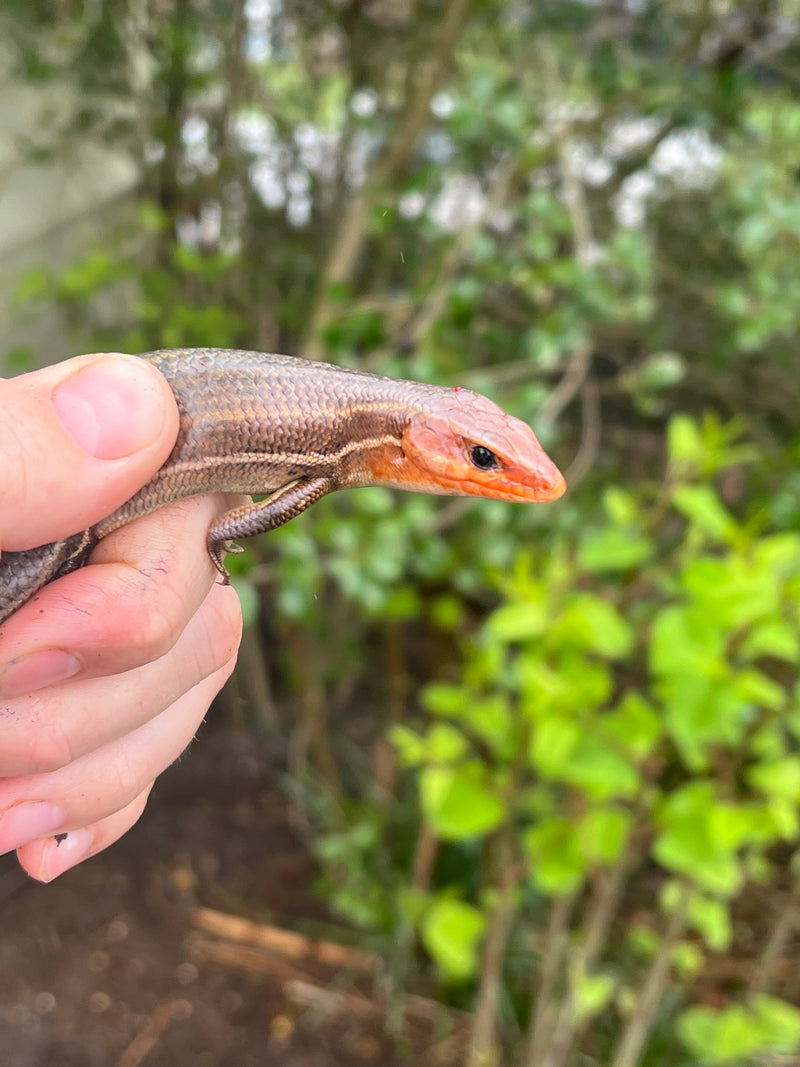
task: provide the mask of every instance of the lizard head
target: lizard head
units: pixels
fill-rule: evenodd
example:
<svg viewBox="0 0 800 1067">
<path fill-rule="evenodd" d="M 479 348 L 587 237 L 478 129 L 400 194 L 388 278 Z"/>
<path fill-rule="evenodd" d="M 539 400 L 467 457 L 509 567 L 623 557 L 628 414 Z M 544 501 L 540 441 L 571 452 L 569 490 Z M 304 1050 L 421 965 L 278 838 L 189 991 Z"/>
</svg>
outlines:
<svg viewBox="0 0 800 1067">
<path fill-rule="evenodd" d="M 567 489 L 564 477 L 542 448 L 532 430 L 522 421 L 509 415 L 487 398 L 463 389 L 443 392 L 440 402 L 412 415 L 403 432 L 400 457 L 395 460 L 394 476 L 385 478 L 384 483 L 434 494 L 484 497 L 521 502 L 542 502 L 557 499 Z"/>
</svg>

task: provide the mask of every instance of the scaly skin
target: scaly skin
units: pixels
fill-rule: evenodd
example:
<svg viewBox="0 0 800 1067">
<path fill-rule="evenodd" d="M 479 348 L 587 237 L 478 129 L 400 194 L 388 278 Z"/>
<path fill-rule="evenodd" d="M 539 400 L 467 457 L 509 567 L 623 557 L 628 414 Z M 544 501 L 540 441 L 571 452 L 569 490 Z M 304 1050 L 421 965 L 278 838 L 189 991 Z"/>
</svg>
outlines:
<svg viewBox="0 0 800 1067">
<path fill-rule="evenodd" d="M 286 356 L 215 349 L 183 349 L 142 355 L 165 375 L 176 397 L 181 416 L 179 436 L 167 462 L 135 496 L 100 523 L 65 540 L 23 552 L 5 553 L 0 561 L 0 623 L 49 582 L 83 565 L 97 541 L 130 521 L 178 499 L 209 492 L 269 493 L 268 499 L 223 514 L 208 531 L 208 550 L 225 581 L 223 558 L 233 539 L 271 530 L 290 520 L 327 493 L 343 488 L 377 485 L 432 494 L 477 496 L 521 502 L 553 501 L 565 491 L 564 478 L 542 449 L 531 429 L 484 397 L 469 391 L 391 379 Z"/>
</svg>

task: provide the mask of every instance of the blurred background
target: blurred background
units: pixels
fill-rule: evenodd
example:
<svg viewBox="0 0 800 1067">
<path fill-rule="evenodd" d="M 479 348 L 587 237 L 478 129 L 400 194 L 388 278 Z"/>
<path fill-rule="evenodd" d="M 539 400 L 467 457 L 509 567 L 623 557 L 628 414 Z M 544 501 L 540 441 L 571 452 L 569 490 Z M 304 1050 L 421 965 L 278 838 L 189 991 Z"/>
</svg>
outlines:
<svg viewBox="0 0 800 1067">
<path fill-rule="evenodd" d="M 231 560 L 248 623 L 238 669 L 190 752 L 162 778 L 140 823 L 120 844 L 46 888 L 27 881 L 8 856 L 0 867 L 0 1058 L 4 1067 L 270 1064 L 537 1067 L 800 1063 L 800 751 L 800 355 L 800 6 L 796 0 L 247 0 L 6 0 L 0 14 L 0 368 L 6 376 L 82 352 L 206 346 L 278 351 L 484 392 L 530 423 L 568 477 L 570 493 L 554 506 L 448 501 L 369 490 L 334 495 Z"/>
</svg>

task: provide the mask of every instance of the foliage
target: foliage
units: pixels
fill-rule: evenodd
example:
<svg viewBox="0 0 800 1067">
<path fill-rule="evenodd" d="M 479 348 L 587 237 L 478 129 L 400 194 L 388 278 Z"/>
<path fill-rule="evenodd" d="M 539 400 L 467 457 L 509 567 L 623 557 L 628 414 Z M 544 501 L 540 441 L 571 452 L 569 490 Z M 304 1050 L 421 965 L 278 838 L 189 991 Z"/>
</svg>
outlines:
<svg viewBox="0 0 800 1067">
<path fill-rule="evenodd" d="M 418 781 L 420 821 L 449 850 L 478 866 L 466 883 L 444 879 L 431 885 L 415 916 L 426 948 L 448 979 L 478 977 L 482 964 L 472 949 L 478 917 L 490 924 L 497 876 L 489 860 L 499 841 L 510 841 L 514 853 L 518 940 L 530 944 L 544 907 L 575 906 L 576 956 L 560 960 L 572 1002 L 559 1037 L 539 1034 L 535 1042 L 575 1042 L 603 1014 L 605 1034 L 594 1034 L 588 1046 L 601 1063 L 619 1064 L 634 1024 L 647 1033 L 670 980 L 683 983 L 683 995 L 690 1003 L 692 982 L 701 981 L 705 957 L 731 948 L 733 911 L 752 892 L 778 878 L 786 856 L 800 844 L 800 677 L 800 533 L 765 529 L 758 511 L 737 519 L 721 499 L 716 485 L 729 471 L 754 458 L 735 427 L 676 415 L 669 424 L 669 468 L 662 485 L 638 498 L 616 487 L 605 492 L 602 515 L 550 551 L 521 550 L 511 570 L 494 576 L 504 601 L 466 643 L 459 681 L 431 683 L 424 692 L 428 726 L 397 725 L 391 733 L 402 762 Z M 717 1012 L 696 1006 L 677 1013 L 677 1031 L 691 1053 L 711 1063 L 729 1063 L 749 1055 L 798 1049 L 800 1012 L 775 998 L 755 997 Z M 643 901 L 659 885 L 658 903 L 625 933 L 620 894 Z M 656 1004 L 646 1006 L 643 992 L 659 959 L 667 957 Z M 530 992 L 508 972 L 509 991 L 524 1000 Z M 600 921 L 596 914 L 606 893 L 614 900 Z"/>
</svg>

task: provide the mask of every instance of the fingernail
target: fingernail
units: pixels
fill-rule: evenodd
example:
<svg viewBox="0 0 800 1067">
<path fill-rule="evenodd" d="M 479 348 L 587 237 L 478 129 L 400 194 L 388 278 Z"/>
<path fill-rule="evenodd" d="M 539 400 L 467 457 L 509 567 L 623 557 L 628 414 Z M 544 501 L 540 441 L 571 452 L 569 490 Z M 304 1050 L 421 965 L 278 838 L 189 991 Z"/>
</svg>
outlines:
<svg viewBox="0 0 800 1067">
<path fill-rule="evenodd" d="M 99 459 L 118 459 L 129 455 L 150 444 L 160 433 L 165 417 L 164 397 L 147 365 L 132 359 L 111 359 L 105 358 L 85 366 L 56 387 L 52 395 L 52 404 L 67 433 L 86 451 Z"/>
<path fill-rule="evenodd" d="M 72 677 L 82 669 L 82 664 L 74 655 L 62 649 L 47 649 L 14 658 L 0 670 L 0 698 L 11 698 L 27 694 L 64 681 Z"/>
<path fill-rule="evenodd" d="M 57 831 L 66 822 L 66 814 L 60 806 L 49 802 L 22 802 L 6 810 L 0 818 L 0 856 L 32 841 Z"/>
<path fill-rule="evenodd" d="M 94 842 L 94 835 L 90 830 L 82 828 L 52 838 L 45 842 L 38 868 L 34 877 L 43 882 L 49 882 L 83 860 L 92 849 Z"/>
</svg>

